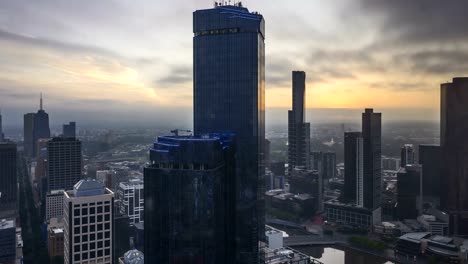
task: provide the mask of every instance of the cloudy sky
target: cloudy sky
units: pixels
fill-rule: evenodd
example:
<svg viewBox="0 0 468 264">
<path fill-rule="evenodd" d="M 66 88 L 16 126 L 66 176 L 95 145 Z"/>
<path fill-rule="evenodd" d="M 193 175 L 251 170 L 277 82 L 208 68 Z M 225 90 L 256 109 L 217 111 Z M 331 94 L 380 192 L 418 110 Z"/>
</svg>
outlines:
<svg viewBox="0 0 468 264">
<path fill-rule="evenodd" d="M 190 122 L 192 101 L 192 12 L 197 9 L 212 7 L 212 0 L 80 0 L 1 0 L 0 5 L 0 101 L 6 124 L 21 124 L 23 113 L 37 111 L 39 92 L 44 92 L 46 110 L 51 114 L 52 124 L 72 119 L 82 122 L 106 120 L 145 120 L 164 123 L 171 119 L 182 122 Z M 318 0 L 245 0 L 244 5 L 263 14 L 266 21 L 267 88 L 266 101 L 270 113 L 284 113 L 291 103 L 291 70 L 303 70 L 307 72 L 307 106 L 313 108 L 357 108 L 372 107 L 405 119 L 436 119 L 439 105 L 439 85 L 455 76 L 468 76 L 468 0 L 332 0 L 328 1 Z"/>
</svg>

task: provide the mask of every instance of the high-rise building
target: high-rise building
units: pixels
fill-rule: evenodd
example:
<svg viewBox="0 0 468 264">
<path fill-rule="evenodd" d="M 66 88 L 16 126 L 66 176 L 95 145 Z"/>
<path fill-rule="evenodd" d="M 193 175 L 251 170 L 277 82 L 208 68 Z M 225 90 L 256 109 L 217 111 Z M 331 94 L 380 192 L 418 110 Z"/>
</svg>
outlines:
<svg viewBox="0 0 468 264">
<path fill-rule="evenodd" d="M 87 179 L 77 182 L 72 190 L 64 192 L 64 259 L 66 264 L 77 263 L 113 263 L 113 213 L 114 193 L 95 180 Z"/>
<path fill-rule="evenodd" d="M 34 148 L 34 127 L 35 113 L 28 113 L 24 115 L 24 130 L 23 134 L 24 138 L 24 148 L 25 154 L 27 157 L 31 157 L 35 155 Z"/>
<path fill-rule="evenodd" d="M 407 165 L 415 164 L 415 157 L 414 148 L 412 144 L 405 144 L 405 145 L 401 147 L 401 159 L 400 166 L 403 168 Z"/>
<path fill-rule="evenodd" d="M 11 264 L 15 263 L 16 257 L 16 224 L 14 220 L 0 219 L 0 263 Z"/>
<path fill-rule="evenodd" d="M 44 111 L 43 106 L 43 102 L 42 95 L 41 93 L 40 104 L 40 108 L 38 111 L 34 116 L 33 135 L 33 155 L 36 156 L 37 150 L 37 143 L 39 139 L 45 139 L 50 138 L 49 115 Z"/>
<path fill-rule="evenodd" d="M 422 167 L 422 182 L 424 202 L 435 203 L 436 207 L 440 205 L 441 187 L 441 179 L 442 169 L 441 171 L 442 162 L 441 147 L 438 145 L 419 145 L 419 163 Z"/>
<path fill-rule="evenodd" d="M 69 124 L 63 124 L 63 129 L 62 133 L 63 137 L 71 138 L 75 138 L 76 136 L 76 122 L 69 122 Z"/>
<path fill-rule="evenodd" d="M 382 157 L 382 169 L 385 170 L 398 171 L 400 167 L 401 163 L 401 160 L 398 158 Z"/>
<path fill-rule="evenodd" d="M 310 168 L 310 160 L 309 156 L 310 152 L 310 123 L 305 123 L 305 104 L 306 82 L 306 73 L 302 71 L 292 71 L 292 110 L 288 111 L 288 168 L 290 172 L 296 167 Z"/>
<path fill-rule="evenodd" d="M 17 149 L 16 144 L 6 141 L 4 142 L 0 142 L 0 217 L 5 216 L 14 216 L 17 209 L 17 165 L 16 167 L 17 159 Z"/>
<path fill-rule="evenodd" d="M 128 215 L 132 224 L 138 223 L 144 220 L 143 218 L 144 206 L 144 185 L 143 180 L 139 179 L 132 179 L 128 181 L 120 183 L 117 192 L 117 196 L 120 201 L 120 205 L 121 205 L 119 209 L 121 213 Z"/>
<path fill-rule="evenodd" d="M 235 206 L 235 191 L 233 187 L 235 183 L 235 146 L 231 135 L 199 136 L 160 136 L 158 140 L 150 150 L 150 165 L 144 169 L 144 184 L 145 210 L 144 214 L 145 226 L 144 250 L 146 263 L 235 263 L 235 238 L 234 227 L 236 211 Z"/>
<path fill-rule="evenodd" d="M 52 218 L 62 219 L 63 215 L 63 196 L 64 190 L 54 190 L 46 194 L 46 211 L 45 215 L 46 217 L 46 221 Z"/>
<path fill-rule="evenodd" d="M 314 200 L 314 209 L 318 212 L 323 211 L 323 192 L 324 190 L 322 174 L 315 170 L 309 170 L 297 167 L 292 170 L 290 180 L 289 179 L 291 193 L 296 194 L 309 194 Z"/>
<path fill-rule="evenodd" d="M 361 132 L 347 132 L 344 136 L 344 160 L 345 164 L 344 183 L 344 200 L 348 202 L 352 202 L 360 206 L 364 206 L 364 191 L 363 186 L 364 182 L 363 167 L 364 162 L 363 151 L 363 138 Z"/>
<path fill-rule="evenodd" d="M 398 217 L 400 220 L 409 219 L 416 219 L 418 215 L 422 213 L 422 191 L 421 166 L 414 164 L 410 164 L 400 169 L 397 174 L 397 207 Z"/>
<path fill-rule="evenodd" d="M 2 117 L 1 108 L 0 111 L 0 142 L 4 140 L 3 126 L 2 121 Z"/>
<path fill-rule="evenodd" d="M 71 190 L 75 184 L 82 178 L 82 167 L 81 144 L 79 140 L 72 138 L 53 138 L 47 142 L 47 151 L 48 155 L 47 159 L 48 175 L 48 191 L 57 190 Z"/>
<path fill-rule="evenodd" d="M 240 263 L 258 263 L 258 241 L 264 239 L 265 218 L 264 203 L 265 182 L 264 177 L 265 171 L 264 166 L 265 116 L 265 23 L 262 14 L 250 13 L 248 9 L 238 5 L 223 5 L 217 4 L 214 8 L 196 11 L 193 16 L 194 26 L 194 130 L 196 136 L 208 133 L 235 133 L 237 141 L 236 174 L 236 184 L 231 188 L 237 192 L 236 232 L 236 253 L 235 262 Z"/>
<path fill-rule="evenodd" d="M 382 185 L 381 156 L 381 113 L 374 113 L 372 109 L 365 109 L 365 111 L 362 115 L 362 125 L 363 147 L 363 156 L 364 160 L 363 167 L 364 207 L 371 210 L 380 210 L 381 206 Z"/>
<path fill-rule="evenodd" d="M 441 129 L 442 169 L 444 176 L 441 200 L 442 208 L 450 215 L 449 231 L 451 235 L 462 236 L 468 236 L 468 136 L 468 117 L 466 108 L 468 104 L 468 77 L 463 78 L 454 78 L 452 83 L 446 83 L 441 85 Z"/>
</svg>

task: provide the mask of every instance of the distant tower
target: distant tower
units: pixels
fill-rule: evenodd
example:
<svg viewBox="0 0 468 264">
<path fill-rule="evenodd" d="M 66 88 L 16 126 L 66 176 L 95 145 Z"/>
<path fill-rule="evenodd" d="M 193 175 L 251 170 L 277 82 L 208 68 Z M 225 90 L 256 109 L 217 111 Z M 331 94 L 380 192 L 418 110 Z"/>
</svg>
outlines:
<svg viewBox="0 0 468 264">
<path fill-rule="evenodd" d="M 412 144 L 405 144 L 401 149 L 401 161 L 400 166 L 403 168 L 407 165 L 415 164 L 415 157 L 414 148 Z"/>
<path fill-rule="evenodd" d="M 23 134 L 24 138 L 24 147 L 25 155 L 28 157 L 32 157 L 35 155 L 34 148 L 34 127 L 35 113 L 28 113 L 24 115 L 24 130 Z"/>
<path fill-rule="evenodd" d="M 364 206 L 363 185 L 364 181 L 363 176 L 363 140 L 361 132 L 348 132 L 344 134 L 344 156 L 345 170 L 344 181 L 345 179 L 344 188 L 344 200 L 347 202 L 352 202 L 356 203 L 360 207 Z"/>
<path fill-rule="evenodd" d="M 290 173 L 296 167 L 310 168 L 310 124 L 305 122 L 305 104 L 306 82 L 306 76 L 305 72 L 299 71 L 294 71 L 292 74 L 292 110 L 288 111 L 288 168 Z"/>
<path fill-rule="evenodd" d="M 42 94 L 41 92 L 40 101 L 40 108 L 34 117 L 33 134 L 33 156 L 35 157 L 37 154 L 37 143 L 39 139 L 43 139 L 50 138 L 49 116 L 44 110 L 43 107 L 43 101 Z"/>
<path fill-rule="evenodd" d="M 442 184 L 441 206 L 450 215 L 449 231 L 450 235 L 464 237 L 468 237 L 468 141 L 468 117 L 467 113 L 468 99 L 468 77 L 463 78 L 454 78 L 452 83 L 446 83 L 441 85 L 441 128 L 442 166 L 443 179 Z"/>
<path fill-rule="evenodd" d="M 4 140 L 4 136 L 2 122 L 2 116 L 1 107 L 0 110 L 0 142 Z"/>
<path fill-rule="evenodd" d="M 381 160 L 381 113 L 374 113 L 372 109 L 365 109 L 365 111 L 362 115 L 362 130 L 363 142 L 364 174 L 364 207 L 371 210 L 381 210 L 382 181 Z"/>
<path fill-rule="evenodd" d="M 64 193 L 64 261 L 66 264 L 77 263 L 99 263 L 108 264 L 113 263 L 113 232 L 114 224 L 113 219 L 114 205 L 114 193 L 95 180 L 80 180 L 71 190 Z"/>
<path fill-rule="evenodd" d="M 75 138 L 76 136 L 76 122 L 69 122 L 69 124 L 63 124 L 63 132 L 62 130 L 63 137 L 71 138 Z"/>
</svg>

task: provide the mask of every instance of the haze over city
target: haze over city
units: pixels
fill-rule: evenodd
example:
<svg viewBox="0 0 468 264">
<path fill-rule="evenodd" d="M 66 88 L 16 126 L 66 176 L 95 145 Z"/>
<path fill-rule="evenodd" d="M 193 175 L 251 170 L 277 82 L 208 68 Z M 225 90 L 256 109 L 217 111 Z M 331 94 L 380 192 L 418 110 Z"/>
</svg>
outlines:
<svg viewBox="0 0 468 264">
<path fill-rule="evenodd" d="M 46 109 L 55 115 L 51 121 L 55 125 L 70 117 L 84 124 L 125 120 L 131 122 L 146 120 L 161 123 L 169 122 L 167 116 L 176 117 L 190 126 L 192 98 L 192 11 L 212 5 L 211 1 L 86 1 L 82 2 L 49 0 L 42 1 L 8 0 L 2 2 L 0 13 L 0 100 L 5 124 L 20 126 L 19 118 L 23 113 L 37 108 L 39 93 L 44 92 Z M 290 108 L 290 70 L 300 69 L 308 72 L 306 101 L 309 108 L 325 108 L 329 116 L 323 119 L 309 113 L 309 120 L 354 120 L 346 112 L 334 109 L 361 109 L 369 105 L 387 113 L 385 121 L 402 119 L 438 121 L 439 84 L 467 71 L 468 48 L 464 44 L 468 35 L 466 11 L 468 3 L 461 1 L 447 1 L 442 7 L 437 0 L 426 1 L 422 11 L 418 1 L 351 0 L 339 1 L 244 1 L 252 11 L 261 10 L 268 24 L 266 31 L 266 103 L 268 124 L 286 121 L 285 109 Z"/>
</svg>

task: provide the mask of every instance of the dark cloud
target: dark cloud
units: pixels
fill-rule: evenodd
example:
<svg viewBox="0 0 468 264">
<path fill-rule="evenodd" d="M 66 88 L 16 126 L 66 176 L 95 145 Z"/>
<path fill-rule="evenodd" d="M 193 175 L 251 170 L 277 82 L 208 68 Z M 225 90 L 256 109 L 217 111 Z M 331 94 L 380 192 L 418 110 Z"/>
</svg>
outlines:
<svg viewBox="0 0 468 264">
<path fill-rule="evenodd" d="M 383 31 L 382 37 L 386 34 L 391 37 L 404 43 L 415 43 L 424 44 L 428 42 L 433 42 L 443 44 L 447 44 L 453 41 L 468 39 L 468 18 L 467 14 L 468 6 L 468 1 L 464 0 L 410 0 L 360 0 L 361 6 L 367 12 L 373 12 L 383 17 L 382 31 Z"/>
<path fill-rule="evenodd" d="M 167 75 L 161 78 L 157 79 L 154 83 L 159 89 L 160 87 L 161 86 L 169 86 L 185 84 L 192 81 L 193 75 L 193 68 L 190 66 L 183 66 L 177 65 L 171 67 L 168 72 Z"/>
<path fill-rule="evenodd" d="M 379 89 L 392 90 L 396 92 L 418 91 L 426 91 L 432 88 L 433 87 L 429 87 L 423 83 L 416 82 L 412 83 L 406 82 L 371 82 L 373 83 L 368 83 L 367 85 L 372 88 Z"/>
<path fill-rule="evenodd" d="M 412 72 L 417 72 L 427 74 L 440 74 L 447 75 L 468 74 L 468 51 L 460 50 L 444 50 L 426 51 L 422 50 L 407 54 L 401 54 L 394 57 L 394 65 L 407 65 Z"/>
</svg>

